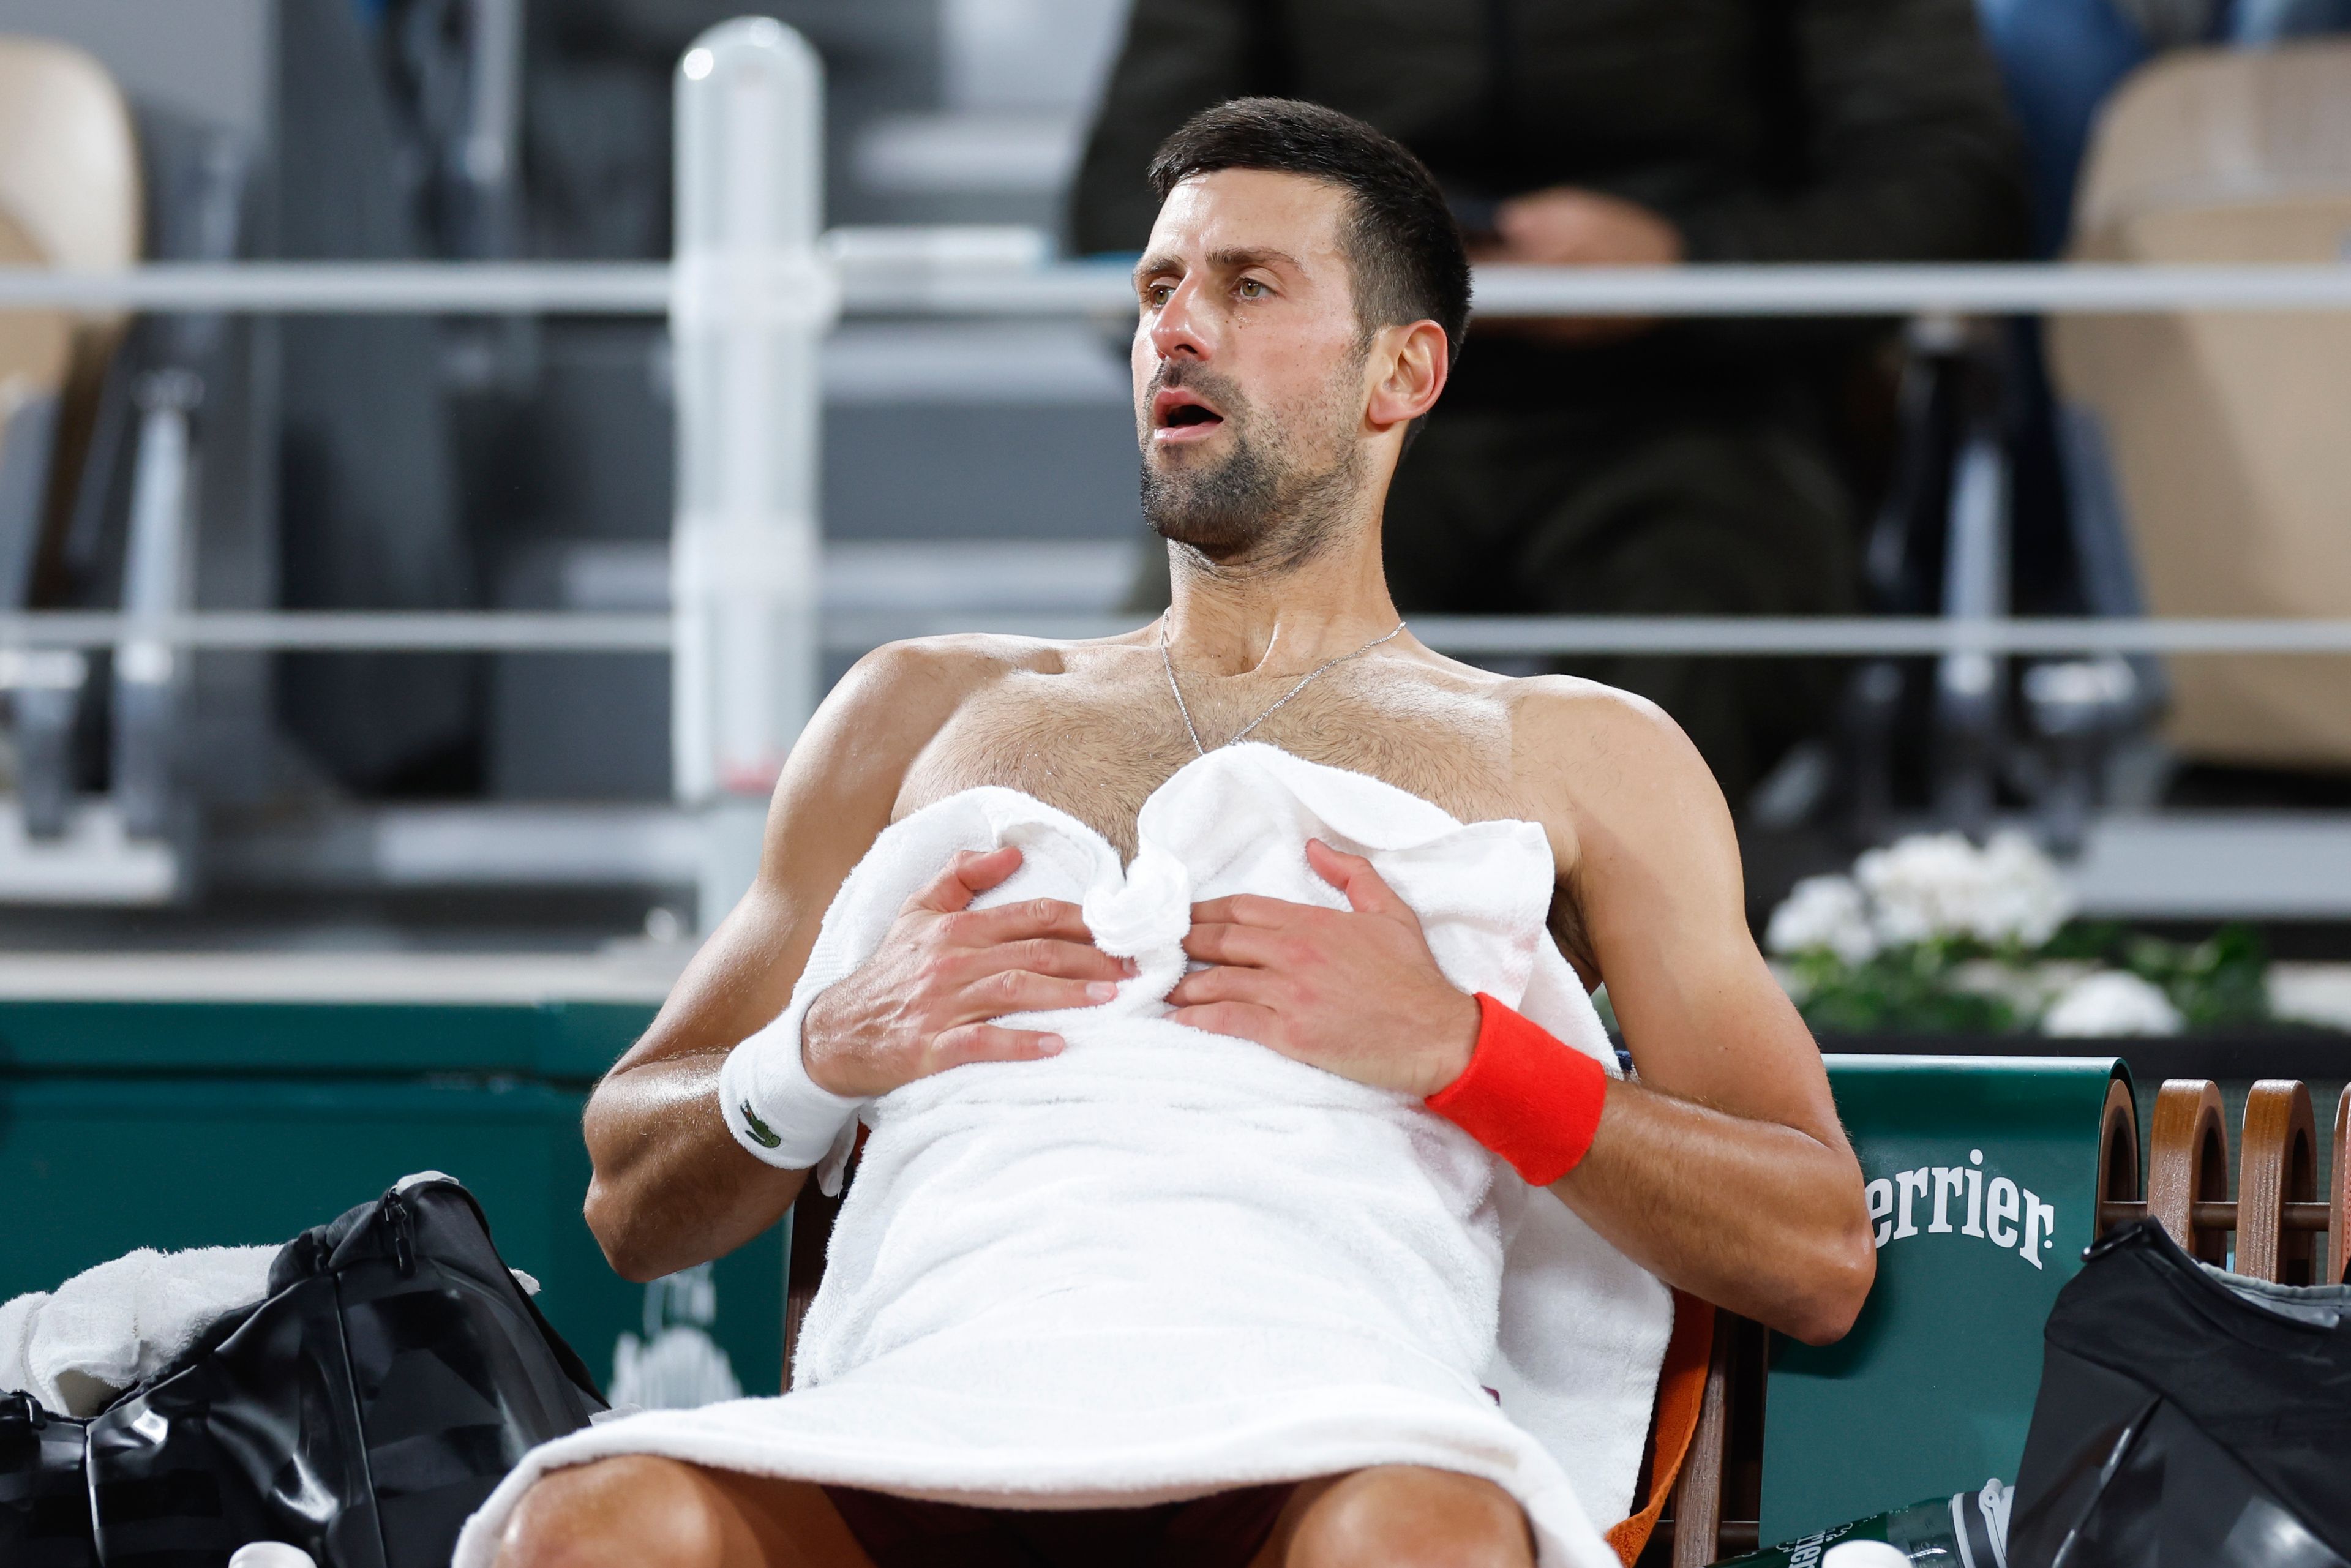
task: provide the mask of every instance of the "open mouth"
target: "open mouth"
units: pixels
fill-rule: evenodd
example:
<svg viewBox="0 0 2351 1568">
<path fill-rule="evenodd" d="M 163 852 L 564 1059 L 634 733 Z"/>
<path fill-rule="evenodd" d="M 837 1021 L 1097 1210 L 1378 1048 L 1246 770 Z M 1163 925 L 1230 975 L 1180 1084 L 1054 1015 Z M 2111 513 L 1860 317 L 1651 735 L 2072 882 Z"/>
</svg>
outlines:
<svg viewBox="0 0 2351 1568">
<path fill-rule="evenodd" d="M 1154 440 L 1169 444 L 1205 438 L 1224 423 L 1224 417 L 1195 393 L 1183 388 L 1164 388 L 1153 399 Z"/>
</svg>

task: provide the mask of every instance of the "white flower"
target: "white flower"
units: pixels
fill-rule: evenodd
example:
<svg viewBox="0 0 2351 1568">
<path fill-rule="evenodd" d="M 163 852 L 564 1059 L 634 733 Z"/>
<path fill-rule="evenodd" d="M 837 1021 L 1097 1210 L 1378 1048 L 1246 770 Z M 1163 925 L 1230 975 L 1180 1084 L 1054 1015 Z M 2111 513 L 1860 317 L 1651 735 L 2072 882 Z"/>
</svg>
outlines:
<svg viewBox="0 0 2351 1568">
<path fill-rule="evenodd" d="M 1975 849 L 1961 834 L 1952 833 L 1908 836 L 1890 847 L 1865 852 L 1855 862 L 1855 878 L 1873 900 L 1878 934 L 1889 946 L 1917 942 L 1959 930 L 1958 913 L 1974 879 Z"/>
<path fill-rule="evenodd" d="M 1847 878 L 1835 875 L 1818 875 L 1802 879 L 1774 911 L 1766 928 L 1765 945 L 1773 953 L 1789 954 L 1826 949 L 1849 965 L 1864 962 L 1876 953 L 1879 945 L 1869 918 L 1867 902 L 1859 887 Z"/>
<path fill-rule="evenodd" d="M 2089 975 L 2065 988 L 2042 1019 L 2040 1029 L 2045 1036 L 2074 1038 L 2174 1035 L 2181 1031 L 2185 1019 L 2159 988 L 2127 971 L 2106 970 Z"/>
<path fill-rule="evenodd" d="M 2078 905 L 2074 894 L 2056 866 L 2027 835 L 2011 830 L 1994 834 L 1981 855 L 1981 864 L 1986 874 L 1985 899 L 1976 934 L 1988 942 L 2011 938 L 2028 947 L 2041 947 L 2071 918 Z"/>
<path fill-rule="evenodd" d="M 1966 936 L 1994 944 L 2013 940 L 2030 947 L 2043 945 L 2074 912 L 2073 896 L 2054 865 L 2025 836 L 2011 831 L 1999 834 L 1980 852 L 1961 834 L 1912 835 L 1886 849 L 1867 852 L 1855 863 L 1855 878 L 1872 900 L 1878 936 L 1889 946 L 1938 937 Z"/>
</svg>

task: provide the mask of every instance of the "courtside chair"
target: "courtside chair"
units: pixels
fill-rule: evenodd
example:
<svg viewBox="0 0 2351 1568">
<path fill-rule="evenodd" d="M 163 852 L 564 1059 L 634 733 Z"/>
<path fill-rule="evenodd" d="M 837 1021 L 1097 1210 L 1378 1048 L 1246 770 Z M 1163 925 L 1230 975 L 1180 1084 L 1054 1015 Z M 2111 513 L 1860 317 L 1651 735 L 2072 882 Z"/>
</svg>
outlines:
<svg viewBox="0 0 2351 1568">
<path fill-rule="evenodd" d="M 2126 1083 L 2117 1077 L 2095 1124 L 2093 1186 L 2098 1232 L 2152 1214 L 2189 1250 L 2216 1261 L 2231 1256 L 2237 1272 L 2288 1284 L 2351 1281 L 2351 1086 L 2332 1110 L 2331 1156 L 2322 1191 L 2318 1154 L 2321 1134 L 2311 1094 L 2298 1081 L 2263 1080 L 2248 1095 L 2240 1135 L 2237 1197 L 2229 1197 L 2229 1149 L 2219 1087 L 2207 1081 L 2167 1081 L 2158 1092 L 2143 1176 L 2136 1117 Z M 1676 1325 L 1664 1364 L 1646 1464 L 1647 1500 L 1644 1510 L 1609 1532 L 1627 1567 L 1699 1568 L 1759 1544 L 1770 1336 L 1758 1324 L 1676 1292 Z M 820 1283 L 838 1198 L 826 1198 L 811 1181 L 792 1211 L 784 1328 L 785 1388 L 800 1323 Z M 1936 1344 L 1893 1346 L 1896 1358 L 1934 1360 Z M 1836 1465 L 1835 1453 L 1805 1453 L 1806 1464 Z M 1878 1506 L 1896 1507 L 1919 1499 L 1887 1497 Z"/>
<path fill-rule="evenodd" d="M 1661 1372 L 1658 1400 L 1643 1470 L 1646 1479 L 1645 1508 L 1608 1532 L 1627 1568 L 1640 1560 L 1654 1538 L 1661 1551 L 1675 1540 L 1670 1519 L 1660 1531 L 1658 1522 L 1668 1508 L 1694 1523 L 1672 1548 L 1672 1568 L 1697 1568 L 1714 1560 L 1718 1538 L 1753 1542 L 1754 1524 L 1720 1531 L 1726 1440 L 1731 1426 L 1732 1343 L 1754 1327 L 1677 1291 L 1675 1324 Z M 784 1324 L 784 1391 L 789 1393 L 799 1330 L 822 1281 L 825 1259 L 841 1198 L 825 1197 L 812 1179 L 804 1186 L 791 1213 Z M 844 1194 L 856 1170 L 853 1157 L 843 1182 Z M 1760 1358 L 1748 1364 L 1760 1377 Z M 1746 1335 L 1760 1342 L 1760 1330 Z"/>
</svg>

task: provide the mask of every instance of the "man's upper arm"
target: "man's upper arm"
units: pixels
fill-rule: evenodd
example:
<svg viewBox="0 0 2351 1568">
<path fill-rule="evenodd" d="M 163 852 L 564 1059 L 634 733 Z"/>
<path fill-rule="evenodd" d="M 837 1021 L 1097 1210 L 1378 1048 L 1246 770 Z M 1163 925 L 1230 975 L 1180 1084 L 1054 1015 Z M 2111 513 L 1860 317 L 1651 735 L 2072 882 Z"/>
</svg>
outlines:
<svg viewBox="0 0 2351 1568">
<path fill-rule="evenodd" d="M 1520 718 L 1519 768 L 1554 812 L 1549 820 L 1589 948 L 1644 1083 L 1739 1116 L 1781 1123 L 1838 1146 L 1843 1139 L 1814 1041 L 1757 949 L 1747 925 L 1737 839 L 1723 797 L 1693 745 L 1654 704 L 1587 683 L 1545 680 Z"/>
<path fill-rule="evenodd" d="M 772 798 L 758 873 L 752 888 L 711 934 L 682 977 L 653 1025 L 613 1070 L 617 1073 L 651 1061 L 733 1047 L 781 1013 L 813 946 L 825 911 L 855 864 L 888 825 L 908 768 L 967 691 L 980 665 L 974 657 L 920 644 L 894 644 L 866 655 L 829 695 L 795 744 Z"/>
</svg>

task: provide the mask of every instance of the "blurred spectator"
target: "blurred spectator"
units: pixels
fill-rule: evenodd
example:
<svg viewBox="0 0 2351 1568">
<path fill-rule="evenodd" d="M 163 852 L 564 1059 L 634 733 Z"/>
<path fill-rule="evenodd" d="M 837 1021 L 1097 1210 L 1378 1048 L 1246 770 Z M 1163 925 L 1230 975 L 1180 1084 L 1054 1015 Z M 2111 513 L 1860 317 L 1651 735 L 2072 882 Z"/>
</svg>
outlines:
<svg viewBox="0 0 2351 1568">
<path fill-rule="evenodd" d="M 1155 145 L 1197 109 L 1249 93 L 1307 97 L 1361 117 L 1412 146 L 1447 187 L 1482 260 L 1538 263 L 1907 261 L 2008 256 L 2025 243 L 2025 205 L 2013 135 L 1968 0 L 1499 0 L 1474 6 L 1448 0 L 1191 0 L 1136 8 L 1079 176 L 1071 226 L 1081 250 L 1135 251 L 1155 214 L 1142 172 Z M 1400 472 L 1387 516 L 1390 582 L 1406 612 L 1838 613 L 1856 607 L 1855 497 L 1834 454 L 1834 390 L 1861 338 L 1852 326 L 1741 322 L 1487 322 L 1475 334 L 1445 399 Z M 1690 731 L 1735 803 L 1828 706 L 1827 672 L 1780 662 L 1647 658 L 1580 662 L 1572 667 L 1655 697 Z"/>
</svg>

